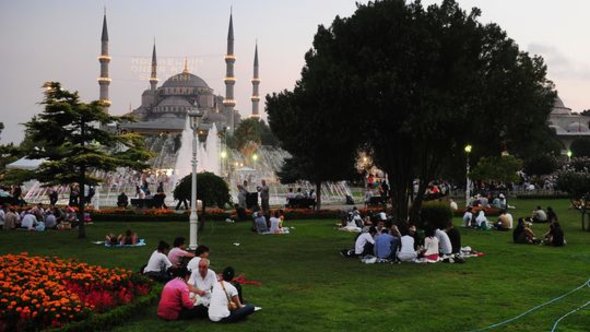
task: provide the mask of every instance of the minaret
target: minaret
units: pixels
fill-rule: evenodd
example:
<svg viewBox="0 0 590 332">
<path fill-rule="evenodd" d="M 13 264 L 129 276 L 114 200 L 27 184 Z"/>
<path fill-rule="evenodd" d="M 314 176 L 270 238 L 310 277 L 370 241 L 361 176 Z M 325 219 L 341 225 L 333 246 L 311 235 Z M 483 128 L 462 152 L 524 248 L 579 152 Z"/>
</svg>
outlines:
<svg viewBox="0 0 590 332">
<path fill-rule="evenodd" d="M 100 65 L 100 76 L 98 79 L 100 89 L 99 100 L 107 106 L 103 109 L 108 113 L 108 108 L 111 104 L 108 90 L 111 80 L 109 76 L 108 66 L 111 58 L 108 54 L 108 36 L 106 16 L 106 7 L 105 9 L 101 40 L 101 54 L 98 58 Z"/>
<path fill-rule="evenodd" d="M 224 80 L 226 88 L 226 93 L 225 98 L 223 102 L 224 108 L 224 113 L 230 116 L 231 129 L 233 133 L 235 129 L 235 123 L 234 108 L 236 105 L 234 98 L 234 87 L 235 83 L 234 70 L 234 64 L 236 59 L 234 55 L 234 44 L 233 21 L 232 14 L 230 10 L 230 17 L 227 41 L 227 52 L 225 56 L 226 68 L 226 76 Z"/>
<path fill-rule="evenodd" d="M 158 82 L 157 73 L 157 68 L 156 47 L 155 40 L 154 38 L 154 43 L 152 56 L 151 73 L 150 80 L 149 80 L 152 92 L 155 93 L 156 87 Z"/>
<path fill-rule="evenodd" d="M 260 118 L 259 111 L 259 99 L 260 101 L 259 92 L 259 87 L 260 81 L 259 76 L 259 72 L 258 51 L 257 44 L 256 42 L 255 51 L 253 68 L 252 89 L 252 94 L 251 98 L 252 104 L 252 111 L 251 118 Z"/>
</svg>

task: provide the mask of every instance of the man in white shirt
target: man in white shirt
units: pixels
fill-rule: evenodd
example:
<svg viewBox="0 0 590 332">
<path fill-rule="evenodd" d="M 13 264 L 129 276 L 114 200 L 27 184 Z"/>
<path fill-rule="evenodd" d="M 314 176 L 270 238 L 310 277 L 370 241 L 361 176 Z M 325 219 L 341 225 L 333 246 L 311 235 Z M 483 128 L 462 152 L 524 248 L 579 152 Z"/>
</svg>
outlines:
<svg viewBox="0 0 590 332">
<path fill-rule="evenodd" d="M 187 264 L 187 269 L 192 272 L 193 272 L 198 270 L 198 266 L 201 259 L 206 258 L 208 259 L 209 255 L 209 251 L 210 251 L 208 247 L 204 245 L 199 245 L 195 250 L 195 257 L 190 260 Z"/>
<path fill-rule="evenodd" d="M 205 258 L 199 260 L 198 269 L 192 272 L 190 277 L 188 283 L 198 289 L 198 292 L 196 292 L 197 298 L 195 305 L 200 305 L 204 307 L 209 307 L 211 299 L 211 293 L 214 286 L 217 281 L 217 277 L 214 271 L 209 268 L 209 260 Z M 207 312 L 205 308 L 205 313 Z"/>
<path fill-rule="evenodd" d="M 435 232 L 435 236 L 438 240 L 439 246 L 439 253 L 445 255 L 450 255 L 452 252 L 452 245 L 450 241 L 450 239 L 446 232 L 443 231 L 437 228 Z"/>
<path fill-rule="evenodd" d="M 359 235 L 355 242 L 355 250 L 354 254 L 357 256 L 361 256 L 372 255 L 374 251 L 374 246 L 375 242 L 374 237 L 377 232 L 375 226 L 371 226 L 368 233 L 363 233 Z"/>
</svg>

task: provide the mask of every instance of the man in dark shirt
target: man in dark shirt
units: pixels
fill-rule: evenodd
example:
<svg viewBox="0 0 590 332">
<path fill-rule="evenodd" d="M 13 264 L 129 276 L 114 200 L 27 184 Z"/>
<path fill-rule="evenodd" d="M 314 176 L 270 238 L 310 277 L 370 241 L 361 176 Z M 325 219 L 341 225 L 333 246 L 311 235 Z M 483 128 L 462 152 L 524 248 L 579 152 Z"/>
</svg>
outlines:
<svg viewBox="0 0 590 332">
<path fill-rule="evenodd" d="M 461 239 L 460 232 L 453 226 L 452 222 L 449 222 L 445 230 L 448 236 L 452 246 L 452 253 L 455 254 L 460 253 L 461 249 Z"/>
</svg>

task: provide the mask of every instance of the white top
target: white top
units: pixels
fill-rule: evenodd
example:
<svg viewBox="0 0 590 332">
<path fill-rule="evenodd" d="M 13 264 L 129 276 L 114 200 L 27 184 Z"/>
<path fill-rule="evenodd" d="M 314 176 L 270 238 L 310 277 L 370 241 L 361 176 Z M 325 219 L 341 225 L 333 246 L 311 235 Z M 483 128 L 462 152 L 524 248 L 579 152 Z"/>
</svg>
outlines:
<svg viewBox="0 0 590 332">
<path fill-rule="evenodd" d="M 34 229 L 34 226 L 37 221 L 36 217 L 32 214 L 26 214 L 22 219 L 21 224 L 21 228 L 26 228 L 30 230 Z"/>
<path fill-rule="evenodd" d="M 238 295 L 237 289 L 231 284 L 225 281 L 215 283 L 211 296 L 210 304 L 208 312 L 209 318 L 212 322 L 217 322 L 224 318 L 229 316 L 230 312 L 228 308 L 228 296 L 231 300 L 231 298 Z M 223 282 L 225 289 L 225 292 L 220 283 Z"/>
<path fill-rule="evenodd" d="M 487 225 L 487 219 L 483 210 L 481 210 L 476 218 L 476 221 L 477 225 L 481 227 L 483 225 L 481 224 Z"/>
<path fill-rule="evenodd" d="M 192 272 L 193 271 L 197 271 L 198 269 L 198 265 L 201 259 L 200 257 L 196 256 L 190 260 L 187 264 L 187 269 Z"/>
<path fill-rule="evenodd" d="M 271 217 L 270 220 L 270 232 L 273 233 L 279 233 L 280 231 L 280 219 L 275 217 Z"/>
<path fill-rule="evenodd" d="M 456 202 L 452 201 L 451 203 L 450 201 L 450 206 L 451 210 L 456 211 L 458 210 L 458 204 Z"/>
<path fill-rule="evenodd" d="M 160 272 L 169 268 L 173 265 L 172 264 L 166 255 L 156 250 L 152 254 L 149 260 L 147 265 L 144 270 L 144 273 L 151 272 Z"/>
<path fill-rule="evenodd" d="M 512 229 L 513 227 L 513 217 L 510 213 L 506 213 L 505 215 L 508 221 L 509 227 L 509 229 Z"/>
<path fill-rule="evenodd" d="M 414 247 L 414 238 L 408 235 L 406 235 L 401 237 L 401 247 L 400 252 L 403 253 L 413 253 L 415 252 Z"/>
<path fill-rule="evenodd" d="M 463 221 L 466 223 L 470 223 L 473 217 L 473 214 L 471 212 L 467 211 L 466 211 L 463 216 Z"/>
<path fill-rule="evenodd" d="M 448 236 L 447 233 L 439 229 L 436 229 L 435 234 L 436 238 L 438 239 L 439 245 L 438 251 L 441 253 L 446 254 L 451 254 L 452 252 L 452 245 Z"/>
<path fill-rule="evenodd" d="M 426 256 L 437 254 L 438 256 L 439 250 L 439 242 L 437 238 L 435 237 L 426 237 L 425 240 L 425 250 L 426 250 L 424 254 Z"/>
<path fill-rule="evenodd" d="M 362 233 L 357 239 L 355 243 L 355 254 L 358 255 L 362 254 L 364 250 L 364 246 L 368 243 L 374 244 L 375 242 L 373 238 L 370 233 L 366 232 L 368 233 Z"/>
<path fill-rule="evenodd" d="M 198 300 L 196 305 L 201 304 L 208 307 L 210 305 L 211 297 L 211 293 L 214 285 L 217 281 L 216 273 L 209 268 L 206 275 L 203 279 L 198 270 L 193 271 L 187 283 L 194 286 L 197 288 L 206 292 L 206 294 L 198 297 Z"/>
</svg>

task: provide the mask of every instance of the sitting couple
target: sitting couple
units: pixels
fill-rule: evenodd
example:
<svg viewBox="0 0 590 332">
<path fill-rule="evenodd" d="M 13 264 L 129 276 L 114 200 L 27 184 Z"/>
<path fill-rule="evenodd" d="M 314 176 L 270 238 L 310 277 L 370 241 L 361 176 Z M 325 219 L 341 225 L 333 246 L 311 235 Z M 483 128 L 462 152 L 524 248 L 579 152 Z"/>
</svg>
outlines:
<svg viewBox="0 0 590 332">
<path fill-rule="evenodd" d="M 270 228 L 263 213 L 260 211 L 254 214 L 254 221 L 255 229 L 258 234 L 288 234 L 290 230 L 286 227 L 282 227 L 283 220 L 279 211 L 275 211 L 272 217 L 269 220 Z"/>
<path fill-rule="evenodd" d="M 174 270 L 174 278 L 165 285 L 162 293 L 157 312 L 158 317 L 167 320 L 189 319 L 208 316 L 211 321 L 229 323 L 244 319 L 255 311 L 255 307 L 250 304 L 243 304 L 238 289 L 231 283 L 235 273 L 233 268 L 229 267 L 224 269 L 221 280 L 217 280 L 214 272 L 208 269 L 210 263 L 204 258 L 199 261 L 198 270 L 191 273 L 185 266 Z M 191 292 L 196 294 L 196 300 L 191 300 Z"/>
</svg>

